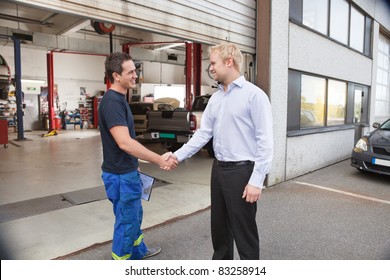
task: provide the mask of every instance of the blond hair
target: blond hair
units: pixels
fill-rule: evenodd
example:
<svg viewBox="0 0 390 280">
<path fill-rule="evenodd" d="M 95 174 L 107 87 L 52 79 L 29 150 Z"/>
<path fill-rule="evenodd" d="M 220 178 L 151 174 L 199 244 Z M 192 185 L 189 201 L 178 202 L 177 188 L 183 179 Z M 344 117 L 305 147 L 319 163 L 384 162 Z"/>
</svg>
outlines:
<svg viewBox="0 0 390 280">
<path fill-rule="evenodd" d="M 231 43 L 223 43 L 218 45 L 209 47 L 208 51 L 209 55 L 214 52 L 218 52 L 224 63 L 227 59 L 232 58 L 233 60 L 234 66 L 237 71 L 241 73 L 241 71 L 243 60 L 243 56 L 241 52 L 235 44 Z"/>
</svg>

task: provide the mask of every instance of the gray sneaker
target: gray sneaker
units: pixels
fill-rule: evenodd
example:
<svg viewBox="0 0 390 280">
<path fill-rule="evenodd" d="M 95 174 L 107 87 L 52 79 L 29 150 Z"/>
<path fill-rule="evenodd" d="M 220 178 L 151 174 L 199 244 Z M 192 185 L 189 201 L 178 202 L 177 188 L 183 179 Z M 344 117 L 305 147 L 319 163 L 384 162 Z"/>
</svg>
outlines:
<svg viewBox="0 0 390 280">
<path fill-rule="evenodd" d="M 143 258 L 144 259 L 146 259 L 154 256 L 160 253 L 161 251 L 161 247 L 156 247 L 152 248 L 148 248 L 148 251 Z"/>
</svg>

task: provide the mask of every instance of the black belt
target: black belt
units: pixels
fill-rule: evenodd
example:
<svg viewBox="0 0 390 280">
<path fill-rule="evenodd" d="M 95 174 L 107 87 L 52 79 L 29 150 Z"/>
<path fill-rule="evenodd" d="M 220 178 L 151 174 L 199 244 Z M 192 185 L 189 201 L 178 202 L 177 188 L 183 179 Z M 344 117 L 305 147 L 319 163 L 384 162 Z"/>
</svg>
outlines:
<svg viewBox="0 0 390 280">
<path fill-rule="evenodd" d="M 239 161 L 231 162 L 227 162 L 216 160 L 216 165 L 222 167 L 231 167 L 247 165 L 254 165 L 254 162 L 250 161 Z"/>
</svg>

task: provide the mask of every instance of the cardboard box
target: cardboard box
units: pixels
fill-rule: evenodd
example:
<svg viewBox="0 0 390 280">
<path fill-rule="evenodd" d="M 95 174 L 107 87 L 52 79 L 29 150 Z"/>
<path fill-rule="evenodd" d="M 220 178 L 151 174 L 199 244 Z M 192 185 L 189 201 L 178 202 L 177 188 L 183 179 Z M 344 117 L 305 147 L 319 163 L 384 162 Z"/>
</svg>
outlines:
<svg viewBox="0 0 390 280">
<path fill-rule="evenodd" d="M 16 133 L 17 131 L 17 130 L 16 126 L 8 126 L 8 131 L 9 135 L 11 133 Z"/>
</svg>

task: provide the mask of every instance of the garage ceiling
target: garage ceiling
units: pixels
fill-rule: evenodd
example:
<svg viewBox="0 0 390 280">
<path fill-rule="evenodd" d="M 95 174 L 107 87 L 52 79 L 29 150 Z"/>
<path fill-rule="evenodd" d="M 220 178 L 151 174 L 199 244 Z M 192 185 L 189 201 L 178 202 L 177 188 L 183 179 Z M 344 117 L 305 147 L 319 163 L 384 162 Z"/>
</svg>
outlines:
<svg viewBox="0 0 390 280">
<path fill-rule="evenodd" d="M 11 40 L 2 35 L 10 36 L 14 33 L 18 33 L 27 35 L 31 35 L 35 33 L 39 33 L 63 36 L 105 43 L 109 42 L 109 35 L 101 35 L 97 33 L 92 25 L 93 22 L 88 18 L 45 10 L 25 5 L 17 4 L 6 1 L 0 1 L 0 40 Z M 168 42 L 176 40 L 173 38 L 136 29 L 122 26 L 117 26 L 113 32 L 113 39 L 122 42 Z M 161 45 L 145 45 L 144 48 L 154 48 L 161 47 Z M 176 50 L 185 50 L 180 45 Z M 24 40 L 23 43 L 29 43 L 28 40 Z"/>
</svg>

